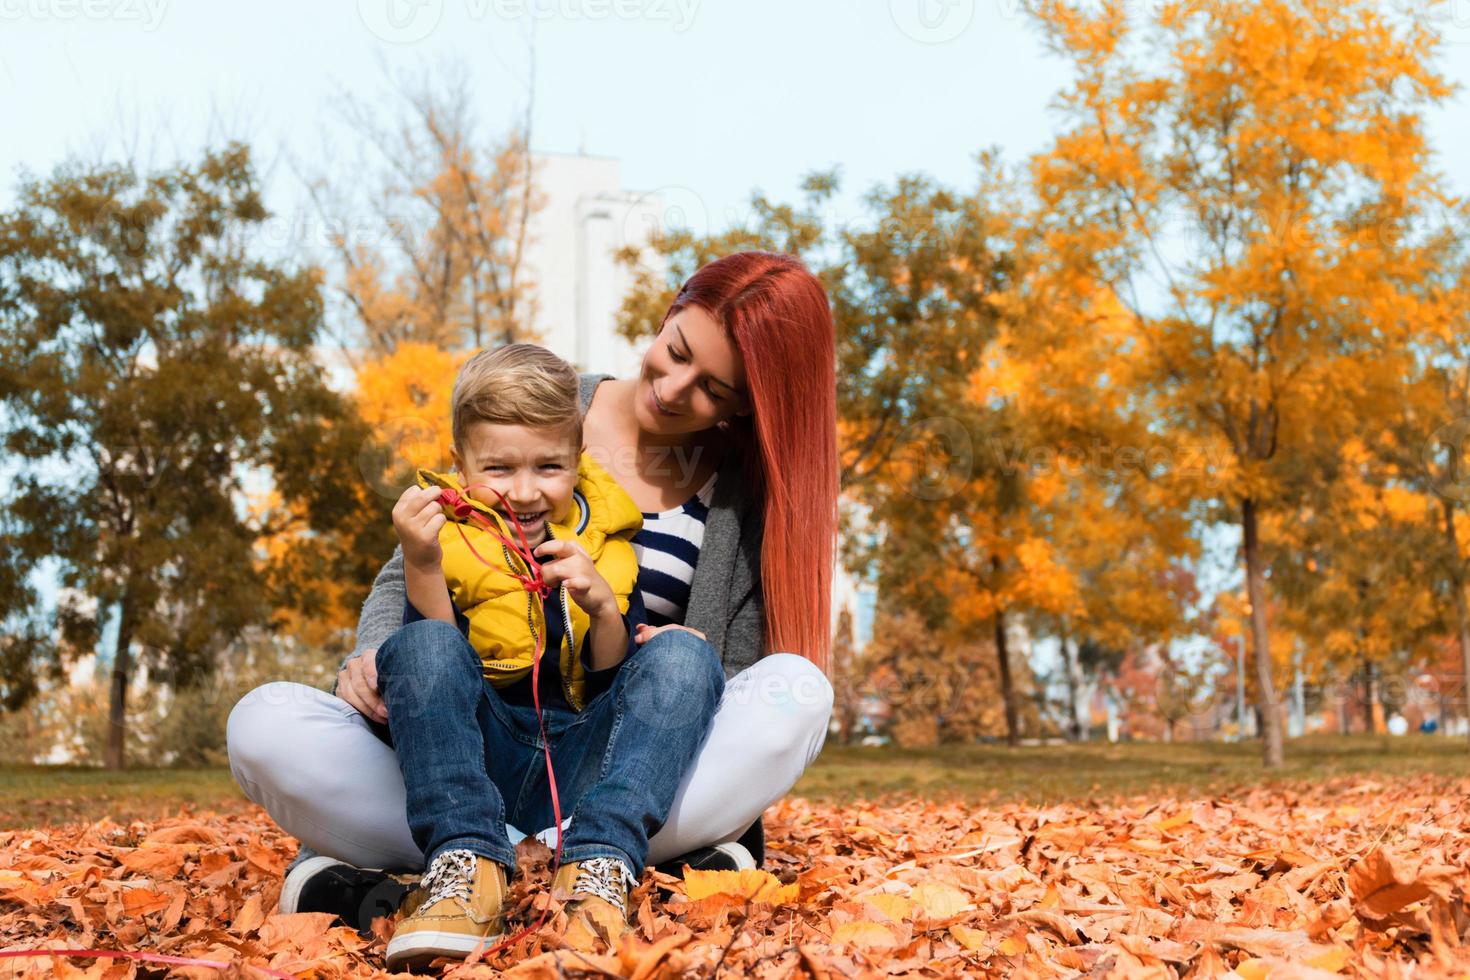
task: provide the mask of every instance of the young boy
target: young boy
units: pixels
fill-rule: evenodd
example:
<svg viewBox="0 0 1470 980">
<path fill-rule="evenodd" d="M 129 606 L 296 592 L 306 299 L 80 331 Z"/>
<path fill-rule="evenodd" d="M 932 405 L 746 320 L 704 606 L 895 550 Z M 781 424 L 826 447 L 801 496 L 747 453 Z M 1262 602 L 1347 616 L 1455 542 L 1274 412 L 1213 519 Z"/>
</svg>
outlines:
<svg viewBox="0 0 1470 980">
<path fill-rule="evenodd" d="M 478 353 L 463 366 L 452 393 L 453 463 L 459 478 L 420 471 L 419 485 L 404 491 L 392 514 L 402 546 L 408 603 L 405 623 L 430 618 L 459 626 L 478 657 L 491 696 L 521 707 L 532 705 L 531 683 L 538 636 L 543 646 L 538 689 L 540 706 L 577 713 L 610 685 L 619 665 L 634 648 L 643 615 L 635 587 L 638 568 L 630 540 L 642 525 L 638 507 L 601 467 L 581 453 L 581 423 L 575 370 L 547 350 L 525 343 Z M 403 752 L 399 752 L 409 790 L 410 823 L 429 863 L 419 895 L 405 904 L 414 910 L 399 923 L 388 949 L 388 965 L 394 969 L 440 956 L 463 956 L 501 932 L 500 908 L 512 870 L 479 853 L 437 844 L 454 835 L 414 808 L 415 790 Z M 556 886 L 571 893 L 569 937 L 579 914 L 602 922 L 609 910 L 598 907 L 605 877 L 625 895 L 630 873 L 619 862 L 570 862 L 558 876 Z M 515 523 L 540 564 L 540 576 L 552 590 L 543 605 L 522 583 L 535 570 L 483 526 L 487 521 L 504 539 L 519 544 Z M 541 755 L 532 753 L 519 771 L 505 772 L 496 760 L 494 781 L 507 805 L 514 802 Z M 404 728 L 425 722 L 388 717 L 395 744 L 433 736 L 424 731 Z M 463 503 L 457 512 L 440 501 L 444 490 Z M 590 882 L 590 894 L 576 893 Z"/>
<path fill-rule="evenodd" d="M 629 651 L 629 631 L 643 621 L 626 622 L 638 571 L 631 540 L 641 526 L 641 514 L 631 499 L 597 463 L 582 454 L 576 371 L 551 352 L 531 344 L 516 344 L 476 354 L 462 369 L 452 394 L 452 457 L 459 479 L 420 470 L 419 486 L 404 491 L 392 515 L 402 545 L 410 621 L 421 617 L 456 624 L 461 614 L 468 622 L 468 637 L 484 663 L 484 675 L 498 689 L 528 689 L 537 633 L 547 639 L 545 650 L 556 656 L 542 665 L 540 690 L 560 691 L 574 711 L 585 707 L 588 669 L 604 688 L 611 677 L 601 673 L 617 666 Z M 567 612 L 576 645 L 585 644 L 585 666 L 563 631 L 561 647 L 551 644 L 544 612 L 516 576 L 530 571 L 474 518 L 457 519 L 438 499 L 446 487 L 464 499 L 508 540 L 521 542 L 506 507 L 512 508 L 526 542 L 541 561 L 542 580 L 573 600 L 563 608 L 557 593 L 547 600 L 546 611 Z"/>
</svg>

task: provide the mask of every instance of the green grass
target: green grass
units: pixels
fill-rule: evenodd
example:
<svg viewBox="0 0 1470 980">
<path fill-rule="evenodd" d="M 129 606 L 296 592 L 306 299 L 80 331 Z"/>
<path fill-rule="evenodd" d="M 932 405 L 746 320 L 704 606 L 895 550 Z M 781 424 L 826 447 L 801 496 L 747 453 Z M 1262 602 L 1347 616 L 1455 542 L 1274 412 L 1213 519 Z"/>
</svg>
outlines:
<svg viewBox="0 0 1470 980">
<path fill-rule="evenodd" d="M 201 809 L 240 810 L 249 804 L 227 768 L 177 769 L 135 769 L 118 772 L 67 766 L 0 766 L 0 829 L 24 828 L 109 818 L 118 822 L 174 815 L 187 804 Z"/>
<path fill-rule="evenodd" d="M 1288 742 L 1286 768 L 1268 776 L 1262 768 L 1260 743 L 1097 743 L 1011 748 L 995 745 L 967 745 L 927 749 L 828 747 L 795 787 L 795 794 L 828 801 L 920 795 L 936 799 L 1017 800 L 1039 803 L 1144 794 L 1186 795 L 1215 793 L 1263 783 L 1303 784 L 1351 774 L 1402 775 L 1428 773 L 1450 776 L 1470 776 L 1470 755 L 1464 739 L 1435 736 L 1378 737 L 1368 736 L 1313 736 Z"/>
<path fill-rule="evenodd" d="M 1297 739 L 1288 744 L 1286 769 L 1267 778 L 1261 769 L 1259 744 L 1148 743 L 1065 745 L 1011 749 L 993 745 L 952 746 L 930 749 L 828 747 L 795 788 L 794 794 L 834 801 L 921 796 L 937 799 L 1046 802 L 1147 794 L 1174 796 L 1216 793 L 1268 782 L 1299 785 L 1342 775 L 1404 775 L 1420 773 L 1470 777 L 1470 754 L 1463 739 L 1417 736 L 1398 738 L 1337 736 Z M 249 805 L 225 768 L 132 770 L 116 773 L 78 767 L 0 767 L 0 830 L 80 821 L 150 819 L 176 814 L 182 806 L 230 811 Z"/>
</svg>

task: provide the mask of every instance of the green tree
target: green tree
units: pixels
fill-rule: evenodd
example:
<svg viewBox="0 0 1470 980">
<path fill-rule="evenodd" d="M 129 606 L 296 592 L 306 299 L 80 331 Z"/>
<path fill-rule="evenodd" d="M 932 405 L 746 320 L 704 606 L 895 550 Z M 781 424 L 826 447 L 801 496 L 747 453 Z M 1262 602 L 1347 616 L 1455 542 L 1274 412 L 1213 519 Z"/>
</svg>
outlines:
<svg viewBox="0 0 1470 980">
<path fill-rule="evenodd" d="M 106 764 L 123 766 L 129 676 L 139 662 L 164 683 L 186 688 L 207 678 L 220 649 L 249 626 L 266 620 L 271 598 L 256 542 L 275 532 L 275 510 L 250 508 L 245 493 L 268 483 L 286 504 L 299 504 L 319 527 L 351 517 L 330 485 L 353 477 L 340 464 L 360 435 L 340 398 L 327 387 L 312 351 L 323 318 L 318 271 L 276 266 L 253 256 L 250 238 L 267 217 L 247 147 L 233 144 L 193 164 L 146 176 L 126 167 L 63 166 L 49 179 L 24 182 L 14 209 L 0 216 L 0 434 L 19 470 L 0 509 L 7 540 L 0 568 L 0 610 L 14 639 L 5 643 L 3 689 L 11 707 L 35 691 L 37 672 L 97 646 L 109 622 L 113 629 Z M 45 561 L 58 570 L 62 590 L 56 631 L 36 619 L 34 582 L 18 571 Z"/>
</svg>

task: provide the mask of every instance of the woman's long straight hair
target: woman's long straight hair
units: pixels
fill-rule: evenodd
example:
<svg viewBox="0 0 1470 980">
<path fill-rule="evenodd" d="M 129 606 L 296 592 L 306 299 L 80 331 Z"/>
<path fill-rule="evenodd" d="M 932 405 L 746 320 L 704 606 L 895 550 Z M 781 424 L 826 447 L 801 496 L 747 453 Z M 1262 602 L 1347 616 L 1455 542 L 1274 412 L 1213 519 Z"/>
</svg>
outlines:
<svg viewBox="0 0 1470 980">
<path fill-rule="evenodd" d="M 830 645 L 830 606 L 837 521 L 838 467 L 836 439 L 835 346 L 833 319 L 825 290 L 799 259 L 789 255 L 753 251 L 733 254 L 704 265 L 684 284 L 664 320 L 691 305 L 703 309 L 723 327 L 742 356 L 752 411 L 747 439 L 755 444 L 749 453 L 752 489 L 763 508 L 762 587 L 766 618 L 766 652 L 798 652 L 826 670 Z"/>
</svg>

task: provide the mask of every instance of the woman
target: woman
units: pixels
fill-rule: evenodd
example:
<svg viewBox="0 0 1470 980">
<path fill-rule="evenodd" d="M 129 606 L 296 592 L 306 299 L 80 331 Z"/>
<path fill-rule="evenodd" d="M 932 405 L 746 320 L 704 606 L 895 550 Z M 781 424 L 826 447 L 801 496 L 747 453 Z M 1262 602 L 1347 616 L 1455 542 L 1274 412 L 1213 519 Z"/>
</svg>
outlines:
<svg viewBox="0 0 1470 980">
<path fill-rule="evenodd" d="M 833 697 L 824 673 L 829 643 L 829 604 L 836 519 L 835 366 L 833 328 L 827 297 L 818 282 L 795 257 L 746 251 L 710 263 L 691 276 L 671 305 L 635 379 L 582 378 L 585 448 L 614 476 L 644 512 L 645 527 L 636 540 L 640 589 L 652 623 L 696 630 L 723 666 L 727 682 L 708 736 L 684 774 L 668 816 L 649 842 L 648 863 L 688 857 L 708 865 L 711 845 L 736 867 L 756 863 L 736 842 L 793 784 L 822 748 Z M 376 650 L 402 623 L 404 592 L 401 556 L 396 554 L 378 575 L 359 622 L 357 648 L 340 671 L 335 697 L 302 685 L 275 682 L 250 693 L 232 712 L 227 736 L 232 769 L 244 791 L 319 857 L 295 865 L 281 894 L 284 912 L 372 904 L 379 876 L 360 874 L 355 868 L 419 871 L 423 858 L 408 829 L 403 780 L 393 750 L 372 731 L 387 720 L 376 673 Z M 638 656 L 674 656 L 694 639 L 686 630 L 667 629 L 647 639 Z"/>
</svg>

